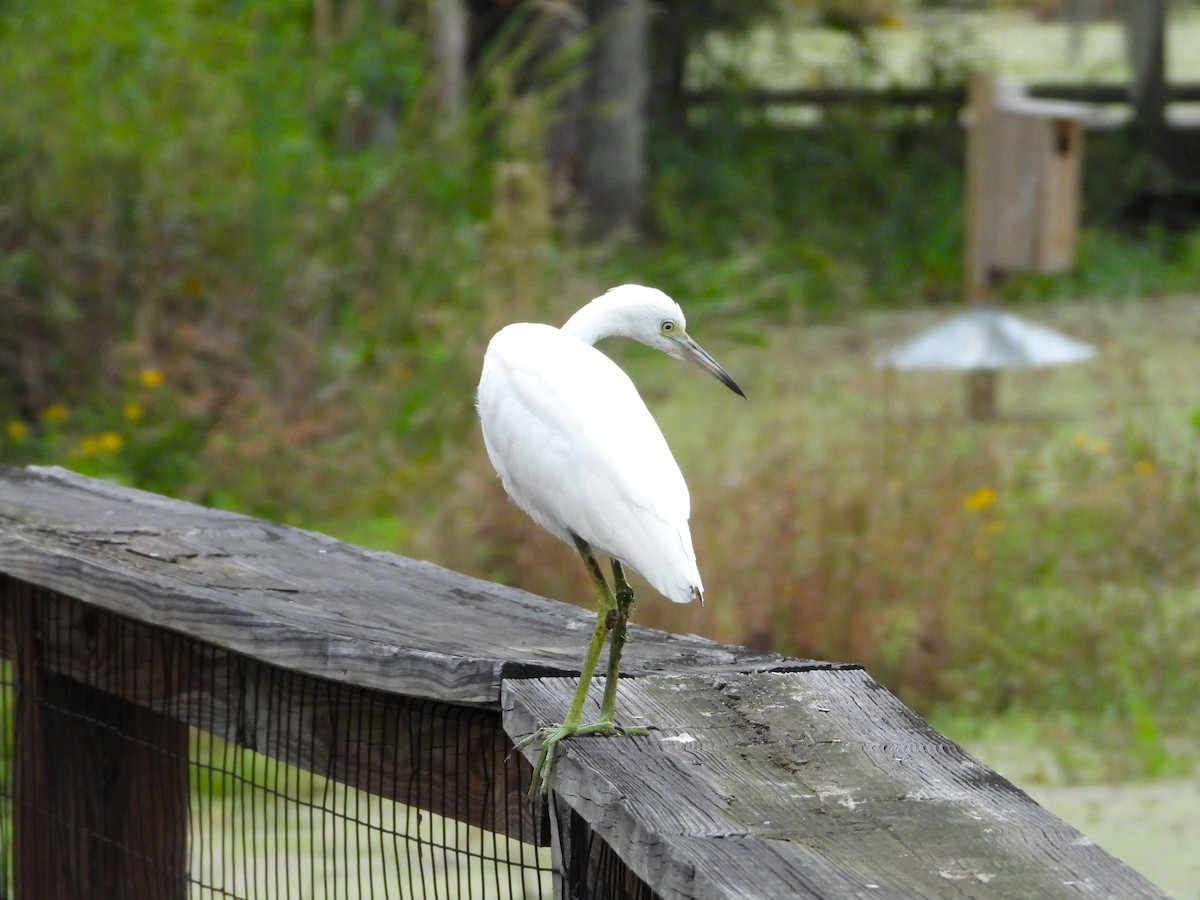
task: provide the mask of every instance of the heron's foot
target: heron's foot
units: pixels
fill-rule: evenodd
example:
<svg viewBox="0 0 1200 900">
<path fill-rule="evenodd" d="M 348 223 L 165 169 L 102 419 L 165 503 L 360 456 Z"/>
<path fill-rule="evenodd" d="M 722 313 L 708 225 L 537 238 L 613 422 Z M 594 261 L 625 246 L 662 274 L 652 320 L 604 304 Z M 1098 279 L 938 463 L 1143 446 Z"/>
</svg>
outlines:
<svg viewBox="0 0 1200 900">
<path fill-rule="evenodd" d="M 610 736 L 616 735 L 633 736 L 648 735 L 651 730 L 642 726 L 620 726 L 610 719 L 588 724 L 576 725 L 561 724 L 540 728 L 516 744 L 516 750 L 521 751 L 540 740 L 541 747 L 537 760 L 534 765 L 533 778 L 529 793 L 530 799 L 536 799 L 539 795 L 546 794 L 558 743 L 566 738 L 591 735 Z"/>
</svg>

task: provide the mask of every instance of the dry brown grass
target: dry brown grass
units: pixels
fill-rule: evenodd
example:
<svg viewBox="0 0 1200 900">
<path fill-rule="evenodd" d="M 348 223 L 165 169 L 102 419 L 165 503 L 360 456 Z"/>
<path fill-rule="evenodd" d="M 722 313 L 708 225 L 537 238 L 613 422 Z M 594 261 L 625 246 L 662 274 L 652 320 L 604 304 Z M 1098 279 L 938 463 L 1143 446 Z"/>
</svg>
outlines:
<svg viewBox="0 0 1200 900">
<path fill-rule="evenodd" d="M 1027 316 L 1093 342 L 1102 350 L 1099 362 L 1065 369 L 1004 375 L 1001 419 L 977 423 L 962 416 L 962 384 L 954 375 L 885 376 L 870 365 L 875 353 L 940 318 L 939 312 L 872 314 L 841 325 L 771 328 L 766 344 L 740 343 L 694 316 L 691 329 L 742 382 L 751 399 L 744 403 L 697 374 L 635 348 L 609 347 L 631 371 L 668 436 L 692 488 L 693 531 L 709 598 L 704 607 L 669 605 L 644 587 L 636 619 L 642 623 L 808 656 L 859 662 L 920 708 L 953 701 L 986 711 L 1043 704 L 1121 712 L 1144 703 L 1164 713 L 1183 712 L 1187 694 L 1176 681 L 1200 661 L 1200 644 L 1182 628 L 1199 603 L 1193 584 L 1200 567 L 1194 419 L 1200 406 L 1200 380 L 1191 369 L 1200 311 L 1192 298 L 1118 304 L 1078 303 L 1024 311 Z M 453 487 L 407 548 L 446 565 L 586 605 L 592 596 L 576 558 L 510 506 L 477 443 L 462 451 Z"/>
</svg>

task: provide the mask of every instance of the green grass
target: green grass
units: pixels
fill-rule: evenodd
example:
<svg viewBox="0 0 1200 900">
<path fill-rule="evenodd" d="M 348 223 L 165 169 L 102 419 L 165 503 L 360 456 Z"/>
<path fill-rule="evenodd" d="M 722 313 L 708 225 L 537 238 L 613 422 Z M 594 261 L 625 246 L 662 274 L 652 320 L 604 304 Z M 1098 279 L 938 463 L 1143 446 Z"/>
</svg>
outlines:
<svg viewBox="0 0 1200 900">
<path fill-rule="evenodd" d="M 695 314 L 689 327 L 742 383 L 751 399 L 743 402 L 702 377 L 634 348 L 611 348 L 634 374 L 675 451 L 693 491 L 693 533 L 710 597 L 705 607 L 676 607 L 644 590 L 636 621 L 797 654 L 859 662 L 921 711 L 980 718 L 1013 715 L 1067 717 L 1114 752 L 1114 769 L 1148 775 L 1179 771 L 1198 760 L 1173 749 L 1178 734 L 1195 735 L 1193 673 L 1200 662 L 1200 636 L 1189 625 L 1200 613 L 1200 525 L 1195 468 L 1197 383 L 1191 366 L 1200 316 L 1194 297 L 1156 301 L 1086 301 L 1023 309 L 1023 314 L 1096 344 L 1102 355 L 1095 363 L 1057 370 L 1011 373 L 1002 378 L 1000 420 L 980 423 L 964 418 L 962 379 L 933 374 L 887 377 L 872 367 L 873 355 L 940 318 L 934 312 L 864 313 L 843 323 L 802 327 L 763 324 L 761 344 L 722 336 L 719 321 Z M 590 593 L 574 558 L 507 504 L 477 445 L 462 453 L 452 487 L 435 513 L 400 549 L 542 593 L 586 603 Z"/>
<path fill-rule="evenodd" d="M 1176 898 L 1196 898 L 1200 868 L 1194 851 L 1200 830 L 1200 786 L 1194 776 L 1196 757 L 1194 734 L 1156 735 L 1149 757 L 1129 729 L 1113 721 L 1101 729 L 1070 714 L 1015 714 L 986 718 L 940 713 L 933 716 L 933 724 L 981 761 L 1015 783 L 1037 801 Z"/>
</svg>

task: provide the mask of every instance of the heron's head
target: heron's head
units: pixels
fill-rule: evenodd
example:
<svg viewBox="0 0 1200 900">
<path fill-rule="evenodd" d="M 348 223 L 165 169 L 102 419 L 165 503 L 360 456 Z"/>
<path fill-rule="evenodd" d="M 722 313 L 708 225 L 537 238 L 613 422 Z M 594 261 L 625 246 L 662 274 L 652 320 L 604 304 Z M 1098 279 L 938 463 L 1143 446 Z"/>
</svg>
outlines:
<svg viewBox="0 0 1200 900">
<path fill-rule="evenodd" d="M 685 317 L 678 303 L 661 290 L 634 284 L 627 284 L 613 288 L 590 304 L 606 321 L 608 327 L 607 334 L 625 336 L 666 353 L 675 358 L 691 362 L 711 374 L 736 393 L 744 397 L 744 392 L 722 367 L 687 334 Z"/>
</svg>

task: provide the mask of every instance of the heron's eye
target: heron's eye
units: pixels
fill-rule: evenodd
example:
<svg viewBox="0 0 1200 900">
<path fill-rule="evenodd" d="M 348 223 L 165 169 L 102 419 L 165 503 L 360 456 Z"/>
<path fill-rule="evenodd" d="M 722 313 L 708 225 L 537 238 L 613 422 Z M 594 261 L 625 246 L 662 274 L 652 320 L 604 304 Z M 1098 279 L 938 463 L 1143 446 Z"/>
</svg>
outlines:
<svg viewBox="0 0 1200 900">
<path fill-rule="evenodd" d="M 676 327 L 675 323 L 671 320 L 664 320 L 660 326 L 662 333 L 666 334 L 672 332 Z"/>
</svg>

